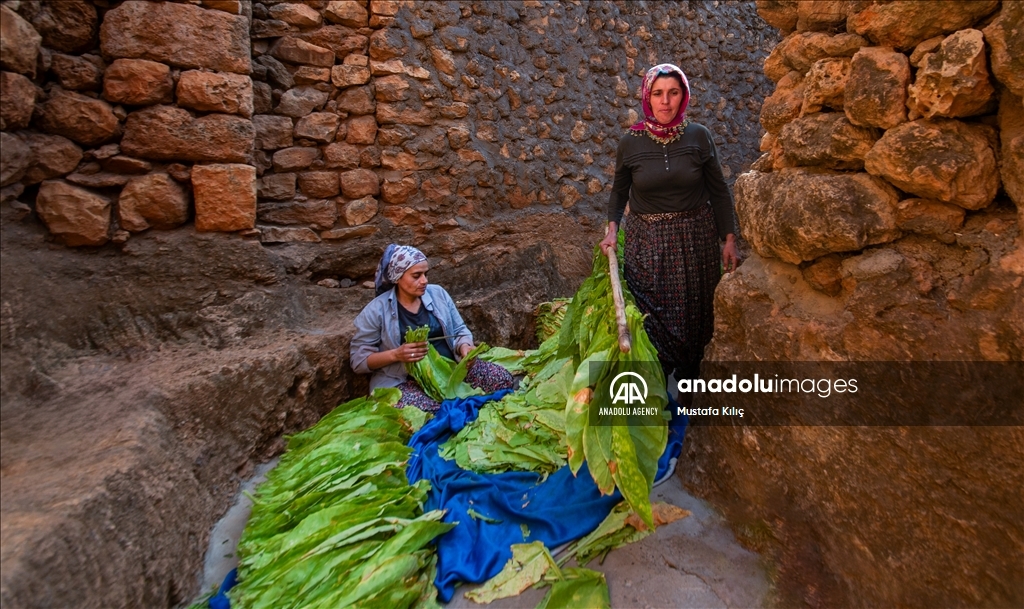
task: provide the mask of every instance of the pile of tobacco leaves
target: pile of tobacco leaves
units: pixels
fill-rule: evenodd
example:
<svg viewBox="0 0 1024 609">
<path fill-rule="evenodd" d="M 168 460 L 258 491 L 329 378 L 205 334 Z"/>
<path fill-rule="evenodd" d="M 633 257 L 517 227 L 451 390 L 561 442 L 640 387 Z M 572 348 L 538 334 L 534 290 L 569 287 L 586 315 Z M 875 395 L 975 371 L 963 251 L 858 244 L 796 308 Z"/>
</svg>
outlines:
<svg viewBox="0 0 1024 609">
<path fill-rule="evenodd" d="M 621 363 L 658 361 L 631 295 L 626 291 L 626 314 L 633 340 L 630 353 L 619 351 L 607 258 L 595 251 L 593 271 L 573 298 L 539 309 L 544 339 L 536 351 L 518 351 L 481 345 L 457 363 L 440 356 L 431 345 L 426 358 L 406 368 L 428 395 L 439 401 L 481 393 L 463 382 L 469 365 L 476 357 L 502 365 L 521 378 L 518 390 L 482 407 L 478 418 L 441 447 L 440 455 L 476 472 L 530 471 L 548 474 L 568 464 L 576 474 L 584 461 L 603 494 L 619 490 L 625 499 L 594 532 L 571 545 L 559 564 L 541 543 L 513 545 L 513 557 L 503 571 L 468 596 L 481 603 L 519 593 L 529 586 L 552 586 L 541 607 L 608 606 L 608 589 L 602 573 L 563 565 L 571 557 L 581 565 L 615 547 L 643 537 L 656 526 L 687 515 L 662 504 L 652 507 L 649 497 L 659 458 L 667 443 L 667 425 L 629 426 L 623 418 L 612 425 L 592 425 L 588 413 L 610 399 L 592 391 Z M 429 416 L 415 408 L 394 409 L 401 392 L 389 388 L 339 406 L 309 430 L 288 438 L 287 451 L 253 496 L 254 508 L 239 545 L 238 585 L 229 592 L 233 607 L 257 609 L 311 607 L 436 607 L 436 554 L 430 542 L 455 525 L 441 522 L 443 512 L 422 510 L 429 483 L 409 484 L 404 470 L 412 450 L 405 443 Z M 663 408 L 668 399 L 657 366 L 646 405 Z M 427 327 L 408 331 L 406 342 L 426 341 Z"/>
<path fill-rule="evenodd" d="M 330 413 L 311 429 L 289 438 L 286 452 L 255 493 L 253 510 L 239 544 L 238 585 L 228 593 L 233 607 L 260 609 L 436 606 L 434 585 L 436 554 L 429 542 L 455 525 L 441 522 L 443 511 L 423 512 L 423 503 L 430 486 L 424 481 L 410 486 L 404 468 L 412 450 L 405 443 L 426 418 L 418 409 L 393 409 L 401 395 L 397 389 L 375 391 L 373 396 L 348 402 Z"/>
</svg>

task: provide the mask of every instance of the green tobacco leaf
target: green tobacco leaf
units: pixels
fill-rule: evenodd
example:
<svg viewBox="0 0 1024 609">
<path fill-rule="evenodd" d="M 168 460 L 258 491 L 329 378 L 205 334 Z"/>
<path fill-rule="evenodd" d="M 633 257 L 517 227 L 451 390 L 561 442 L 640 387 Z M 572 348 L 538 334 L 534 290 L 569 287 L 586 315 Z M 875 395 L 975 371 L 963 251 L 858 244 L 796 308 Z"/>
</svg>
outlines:
<svg viewBox="0 0 1024 609">
<path fill-rule="evenodd" d="M 487 604 L 497 599 L 515 596 L 536 583 L 540 582 L 549 569 L 559 570 L 543 542 L 536 541 L 528 544 L 513 544 L 511 548 L 513 555 L 499 573 L 478 588 L 465 593 L 465 598 L 481 604 Z"/>
<path fill-rule="evenodd" d="M 524 359 L 533 352 L 520 350 L 516 350 L 500 347 L 492 347 L 487 351 L 479 355 L 479 359 L 500 365 L 508 370 L 511 374 L 518 374 L 524 372 L 522 365 Z"/>
<path fill-rule="evenodd" d="M 563 572 L 564 579 L 552 582 L 551 588 L 541 603 L 537 605 L 537 609 L 610 609 L 610 595 L 604 574 L 597 571 L 581 568 L 567 568 Z"/>
</svg>

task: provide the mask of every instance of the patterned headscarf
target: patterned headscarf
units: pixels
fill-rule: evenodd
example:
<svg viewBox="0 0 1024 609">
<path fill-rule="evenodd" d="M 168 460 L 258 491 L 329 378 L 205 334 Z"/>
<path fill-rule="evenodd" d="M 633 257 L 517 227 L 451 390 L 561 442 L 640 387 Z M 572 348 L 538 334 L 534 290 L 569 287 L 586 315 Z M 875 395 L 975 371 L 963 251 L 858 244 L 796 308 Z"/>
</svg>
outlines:
<svg viewBox="0 0 1024 609">
<path fill-rule="evenodd" d="M 409 268 L 427 260 L 426 256 L 415 247 L 404 245 L 389 244 L 386 248 L 377 269 L 375 276 L 375 284 L 376 294 L 379 295 L 393 288 L 397 282 Z"/>
<path fill-rule="evenodd" d="M 629 128 L 632 135 L 647 135 L 660 144 L 666 144 L 678 139 L 688 123 L 685 116 L 690 96 L 688 81 L 682 70 L 675 65 L 666 63 L 652 67 L 646 74 L 642 83 L 641 94 L 642 107 L 644 118 Z M 651 91 L 655 80 L 660 76 L 677 73 L 682 82 L 683 96 L 677 116 L 667 126 L 657 122 L 651 104 Z"/>
</svg>

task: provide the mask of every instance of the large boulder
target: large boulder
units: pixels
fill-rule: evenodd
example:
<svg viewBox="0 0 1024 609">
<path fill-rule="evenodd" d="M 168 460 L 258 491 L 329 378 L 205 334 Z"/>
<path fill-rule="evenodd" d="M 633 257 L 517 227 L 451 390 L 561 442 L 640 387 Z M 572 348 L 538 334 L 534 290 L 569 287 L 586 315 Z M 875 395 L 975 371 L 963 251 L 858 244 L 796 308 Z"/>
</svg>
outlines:
<svg viewBox="0 0 1024 609">
<path fill-rule="evenodd" d="M 783 127 L 779 135 L 778 141 L 782 148 L 785 163 L 792 165 L 822 166 L 835 169 L 862 169 L 864 157 L 879 137 L 878 130 L 852 125 L 842 113 L 818 113 L 794 120 Z"/>
<path fill-rule="evenodd" d="M 789 168 L 770 173 L 746 172 L 738 178 L 735 185 L 737 215 L 745 237 L 758 254 L 796 264 L 836 252 L 858 251 L 868 246 L 892 241 L 900 236 L 895 215 L 898 196 L 894 188 L 878 178 L 861 173 L 841 173 Z"/>
<path fill-rule="evenodd" d="M 195 165 L 192 169 L 191 176 L 196 213 L 195 228 L 201 232 L 210 231 L 231 232 L 255 227 L 257 191 L 255 166 L 235 164 L 212 164 L 210 165 Z"/>
<path fill-rule="evenodd" d="M 249 27 L 246 17 L 216 10 L 206 10 L 190 4 L 129 0 L 106 12 L 100 30 L 101 49 L 104 55 L 111 58 L 139 58 L 162 62 L 181 68 L 204 68 L 216 71 L 247 74 L 251 71 Z"/>
<path fill-rule="evenodd" d="M 33 83 L 26 77 L 16 73 L 4 71 L 0 73 L 0 130 L 18 130 L 26 128 L 30 123 L 35 105 L 36 89 Z"/>
<path fill-rule="evenodd" d="M 55 2 L 47 2 L 40 0 L 22 0 L 20 11 L 41 35 L 43 45 L 51 49 L 68 53 L 79 53 L 90 50 L 95 47 L 96 38 L 99 21 L 95 5 L 85 0 L 62 0 Z"/>
<path fill-rule="evenodd" d="M 14 134 L 3 131 L 0 134 L 0 187 L 8 186 L 22 179 L 32 162 L 32 150 L 21 138 Z"/>
<path fill-rule="evenodd" d="M 1024 107 L 1021 97 L 1008 92 L 1004 92 L 1000 101 L 999 116 L 999 123 L 1001 147 L 1001 172 L 1003 187 L 1008 196 L 1013 200 L 1019 209 L 1024 209 Z"/>
<path fill-rule="evenodd" d="M 32 165 L 27 171 L 22 181 L 26 184 L 35 184 L 47 180 L 67 175 L 76 169 L 83 157 L 83 150 L 66 138 L 58 135 L 49 135 L 34 133 L 26 133 L 21 136 L 32 152 Z"/>
<path fill-rule="evenodd" d="M 120 103 L 137 106 L 171 102 L 173 97 L 174 83 L 170 69 L 166 64 L 142 59 L 117 59 L 110 64 L 105 72 L 103 80 L 103 98 L 113 103 Z"/>
<path fill-rule="evenodd" d="M 868 127 L 892 128 L 906 120 L 907 87 L 911 77 L 909 59 L 902 53 L 896 52 L 889 48 L 873 47 L 864 47 L 853 56 L 845 91 L 844 110 L 850 122 L 856 125 Z"/>
<path fill-rule="evenodd" d="M 196 119 L 186 110 L 170 106 L 155 106 L 131 113 L 128 117 L 121 148 L 124 153 L 137 157 L 160 160 L 220 161 L 246 162 L 251 154 L 255 137 L 255 130 L 251 121 L 240 117 L 221 114 L 211 114 Z"/>
<path fill-rule="evenodd" d="M 971 125 L 955 120 L 930 121 L 921 119 L 888 130 L 865 156 L 865 169 L 873 175 L 882 177 L 902 190 L 920 197 L 956 204 L 966 209 L 973 210 L 984 208 L 995 198 L 1000 182 L 993 145 L 996 140 L 992 128 L 982 125 Z"/>
<path fill-rule="evenodd" d="M 49 99 L 38 105 L 36 123 L 43 131 L 67 137 L 80 144 L 88 146 L 97 146 L 114 138 L 120 131 L 119 122 L 111 106 L 107 102 L 89 97 L 75 92 L 67 91 L 58 88 L 52 91 Z"/>
<path fill-rule="evenodd" d="M 37 59 L 40 50 L 41 36 L 28 22 L 6 5 L 1 5 L 0 10 L 0 68 L 14 72 L 27 75 L 34 78 L 36 73 Z"/>
<path fill-rule="evenodd" d="M 937 35 L 947 34 L 975 24 L 981 19 L 997 10 L 1000 5 L 1000 0 L 974 0 L 966 2 L 959 0 L 932 0 L 925 2 L 914 0 L 896 0 L 892 2 L 881 2 L 873 0 L 860 10 L 851 11 L 847 20 L 847 31 L 865 36 L 878 45 L 892 47 L 902 50 L 909 50 L 921 42 Z"/>
<path fill-rule="evenodd" d="M 253 93 L 252 80 L 246 75 L 191 70 L 180 73 L 176 92 L 178 105 L 204 112 L 220 112 L 230 114 L 239 114 L 245 117 L 251 117 L 253 113 Z"/>
<path fill-rule="evenodd" d="M 58 180 L 42 182 L 36 200 L 36 211 L 51 233 L 62 239 L 67 245 L 74 246 L 88 245 L 93 246 L 102 245 L 109 240 L 111 201 L 106 198 L 74 185 Z"/>
<path fill-rule="evenodd" d="M 189 200 L 187 190 L 166 173 L 156 172 L 130 179 L 121 191 L 118 201 L 118 217 L 121 228 L 134 232 L 144 231 L 149 228 L 170 229 L 185 223 L 188 219 Z"/>
<path fill-rule="evenodd" d="M 1024 24 L 1024 2 L 1004 2 L 997 18 L 983 30 L 985 38 L 991 49 L 992 72 L 998 80 L 1006 86 L 1018 97 L 1024 97 Z"/>
<path fill-rule="evenodd" d="M 938 51 L 924 56 L 922 66 L 917 72 L 915 81 L 908 89 L 909 98 L 907 104 L 911 111 L 926 118 L 947 117 L 951 118 L 971 116 L 993 110 L 995 90 L 990 81 L 987 65 L 985 42 L 981 31 L 974 29 L 963 29 L 944 39 Z"/>
</svg>

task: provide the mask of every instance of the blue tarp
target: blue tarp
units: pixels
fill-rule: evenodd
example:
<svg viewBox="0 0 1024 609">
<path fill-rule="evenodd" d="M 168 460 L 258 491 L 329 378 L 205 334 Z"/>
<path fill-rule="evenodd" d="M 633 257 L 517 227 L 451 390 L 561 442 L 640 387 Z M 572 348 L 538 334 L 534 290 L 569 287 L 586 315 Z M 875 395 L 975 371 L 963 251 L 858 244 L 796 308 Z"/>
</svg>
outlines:
<svg viewBox="0 0 1024 609">
<path fill-rule="evenodd" d="M 454 461 L 448 461 L 438 456 L 438 448 L 451 436 L 476 419 L 479 408 L 488 401 L 501 398 L 507 390 L 490 395 L 443 402 L 439 411 L 409 442 L 414 451 L 407 468 L 409 483 L 426 478 L 432 485 L 425 509 L 446 509 L 445 521 L 459 524 L 437 540 L 438 572 L 435 582 L 441 603 L 450 601 L 459 582 L 483 582 L 497 574 L 512 555 L 511 544 L 540 540 L 550 549 L 586 535 L 599 525 L 621 498 L 617 490 L 612 496 L 602 496 L 584 464 L 575 477 L 567 465 L 544 479 L 540 475 L 526 472 L 510 472 L 499 474 L 478 474 L 461 469 Z M 670 459 L 679 456 L 686 427 L 686 417 L 677 417 L 671 423 L 668 446 L 659 462 L 658 478 L 668 469 Z M 468 513 L 469 508 L 487 519 L 472 518 Z M 524 524 L 530 535 L 524 537 Z M 676 404 L 669 404 L 674 414 Z"/>
<path fill-rule="evenodd" d="M 463 470 L 453 461 L 446 461 L 436 454 L 440 445 L 476 418 L 483 403 L 503 397 L 508 390 L 489 395 L 442 402 L 439 413 L 408 441 L 414 451 L 406 469 L 410 484 L 425 478 L 432 484 L 425 509 L 446 509 L 445 522 L 458 522 L 456 527 L 437 540 L 438 572 L 435 582 L 440 600 L 446 603 L 452 599 L 457 583 L 481 583 L 497 574 L 511 556 L 511 544 L 540 540 L 550 549 L 586 535 L 598 525 L 622 498 L 617 490 L 612 496 L 601 496 L 584 463 L 575 478 L 566 465 L 543 480 L 540 475 L 523 472 L 510 472 L 499 474 L 479 474 Z M 670 426 L 667 447 L 658 464 L 658 479 L 668 470 L 670 459 L 679 456 L 688 420 L 683 416 L 674 418 Z M 228 590 L 236 584 L 236 570 L 231 570 L 218 592 L 209 602 L 210 609 L 229 609 Z M 468 516 L 469 508 L 488 519 L 484 520 Z M 669 406 L 674 414 L 677 404 L 670 399 Z M 524 524 L 530 535 L 524 537 Z"/>
</svg>

